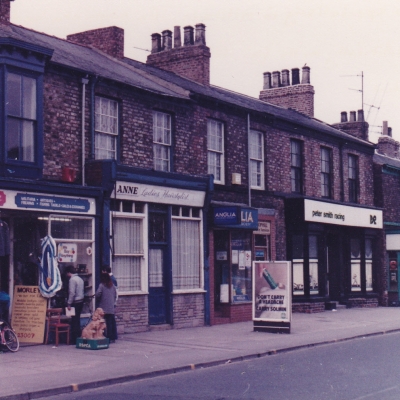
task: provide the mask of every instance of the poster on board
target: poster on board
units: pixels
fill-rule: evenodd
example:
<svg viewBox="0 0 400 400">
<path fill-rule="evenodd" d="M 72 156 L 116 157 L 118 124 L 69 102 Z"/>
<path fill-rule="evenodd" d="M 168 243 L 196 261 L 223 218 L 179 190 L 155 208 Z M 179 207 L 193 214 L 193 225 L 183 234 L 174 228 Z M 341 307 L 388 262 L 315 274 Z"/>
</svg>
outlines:
<svg viewBox="0 0 400 400">
<path fill-rule="evenodd" d="M 291 273 L 291 263 L 288 261 L 253 261 L 253 316 L 254 330 L 261 331 L 283 332 L 290 333 L 291 313 L 292 306 Z"/>
<path fill-rule="evenodd" d="M 40 293 L 39 287 L 35 286 L 27 286 L 15 285 L 12 309 L 12 319 L 11 323 L 13 328 L 17 334 L 18 338 L 21 343 L 43 343 L 44 337 L 46 312 L 47 306 L 47 300 Z"/>
</svg>

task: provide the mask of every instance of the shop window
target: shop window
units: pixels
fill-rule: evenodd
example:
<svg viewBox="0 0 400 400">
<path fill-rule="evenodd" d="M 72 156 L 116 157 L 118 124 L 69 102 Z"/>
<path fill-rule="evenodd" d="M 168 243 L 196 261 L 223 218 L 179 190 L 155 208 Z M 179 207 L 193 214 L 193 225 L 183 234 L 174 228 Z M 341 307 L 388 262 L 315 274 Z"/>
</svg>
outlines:
<svg viewBox="0 0 400 400">
<path fill-rule="evenodd" d="M 258 234 L 254 234 L 255 258 L 255 261 L 265 261 L 270 260 L 270 235 Z"/>
<path fill-rule="evenodd" d="M 302 193 L 302 173 L 303 175 L 302 168 L 302 142 L 295 140 L 291 140 L 291 191 L 295 193 Z"/>
<path fill-rule="evenodd" d="M 365 242 L 365 254 L 366 282 L 366 291 L 372 291 L 373 289 L 373 284 L 372 265 L 372 258 L 373 254 L 372 249 L 372 240 L 370 239 L 366 239 Z"/>
<path fill-rule="evenodd" d="M 237 232 L 235 231 L 231 233 L 231 280 L 232 284 L 231 293 L 231 301 L 234 303 L 246 302 L 252 300 L 252 256 L 251 251 L 252 245 L 251 240 L 252 234 L 248 232 Z"/>
<path fill-rule="evenodd" d="M 198 213 L 198 209 L 193 209 L 189 207 L 175 207 L 172 218 L 172 278 L 174 291 L 200 289 L 203 287 L 203 268 L 201 219 L 201 214 Z"/>
<path fill-rule="evenodd" d="M 318 267 L 318 237 L 314 235 L 309 235 L 309 263 L 310 295 L 317 295 L 319 292 Z"/>
<path fill-rule="evenodd" d="M 292 241 L 293 275 L 293 295 L 304 295 L 304 253 L 303 249 L 304 243 L 304 239 L 302 235 L 292 235 Z"/>
<path fill-rule="evenodd" d="M 117 200 L 111 205 L 114 210 L 112 222 L 113 238 L 112 242 L 113 248 L 113 259 L 112 264 L 113 272 L 118 282 L 119 294 L 144 291 L 148 289 L 145 280 L 145 269 L 146 267 L 144 255 L 145 254 L 144 229 L 145 214 L 144 205 L 140 203 L 121 201 Z"/>
<path fill-rule="evenodd" d="M 118 123 L 118 103 L 114 100 L 109 99 L 97 96 L 95 98 L 95 159 L 116 159 L 117 153 Z"/>
<path fill-rule="evenodd" d="M 264 144 L 263 133 L 255 131 L 250 131 L 250 160 L 251 182 L 251 187 L 254 189 L 264 189 L 264 157 L 263 142 Z"/>
<path fill-rule="evenodd" d="M 360 240 L 355 238 L 350 240 L 351 252 L 351 290 L 354 292 L 361 291 L 361 253 Z"/>
<path fill-rule="evenodd" d="M 353 155 L 349 155 L 348 160 L 348 176 L 349 198 L 349 202 L 357 203 L 358 201 L 358 159 L 357 157 Z"/>
<path fill-rule="evenodd" d="M 331 149 L 322 147 L 320 151 L 321 159 L 321 196 L 325 198 L 331 198 L 331 176 L 332 172 L 331 161 Z"/>
<path fill-rule="evenodd" d="M 153 143 L 154 165 L 154 170 L 165 171 L 170 171 L 171 155 L 171 116 L 167 114 L 160 112 L 155 111 L 153 114 Z"/>
<path fill-rule="evenodd" d="M 224 127 L 222 123 L 214 120 L 208 120 L 207 125 L 207 138 L 208 160 L 208 174 L 212 174 L 214 177 L 214 182 L 217 183 L 224 184 Z"/>
</svg>

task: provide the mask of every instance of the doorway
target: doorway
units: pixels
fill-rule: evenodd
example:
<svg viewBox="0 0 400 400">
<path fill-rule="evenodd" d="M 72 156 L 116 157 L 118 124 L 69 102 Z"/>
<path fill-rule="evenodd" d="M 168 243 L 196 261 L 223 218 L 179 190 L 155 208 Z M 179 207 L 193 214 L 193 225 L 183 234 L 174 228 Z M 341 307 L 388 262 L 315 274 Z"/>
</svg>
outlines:
<svg viewBox="0 0 400 400">
<path fill-rule="evenodd" d="M 341 264 L 340 259 L 341 251 L 340 238 L 338 234 L 329 233 L 327 236 L 326 251 L 326 294 L 329 299 L 338 301 L 340 298 L 340 286 Z"/>
</svg>

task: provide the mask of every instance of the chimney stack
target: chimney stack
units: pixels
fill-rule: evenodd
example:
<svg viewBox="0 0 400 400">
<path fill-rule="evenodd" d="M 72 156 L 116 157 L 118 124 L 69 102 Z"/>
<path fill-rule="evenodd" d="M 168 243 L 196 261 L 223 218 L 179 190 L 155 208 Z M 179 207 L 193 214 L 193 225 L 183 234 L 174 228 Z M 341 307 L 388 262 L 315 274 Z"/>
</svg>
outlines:
<svg viewBox="0 0 400 400">
<path fill-rule="evenodd" d="M 156 67 L 170 71 L 201 84 L 208 86 L 210 83 L 210 59 L 211 55 L 210 50 L 206 45 L 205 28 L 205 24 L 196 24 L 196 30 L 191 26 L 184 26 L 183 47 L 181 40 L 181 33 L 179 25 L 174 27 L 174 39 L 173 41 L 174 47 L 172 47 L 172 33 L 169 29 L 162 32 L 162 44 L 160 47 L 158 42 L 160 34 L 152 34 L 152 52 L 147 58 L 147 64 Z"/>
<path fill-rule="evenodd" d="M 384 136 L 388 136 L 388 123 L 387 121 L 383 121 L 382 130 L 382 135 Z"/>
<path fill-rule="evenodd" d="M 368 135 L 369 125 L 364 119 L 364 115 L 363 110 L 358 110 L 358 112 L 354 111 L 350 111 L 350 117 L 348 121 L 347 116 L 347 112 L 345 111 L 341 112 L 340 116 L 340 123 L 331 124 L 333 127 L 337 129 L 347 133 L 351 135 L 364 140 L 368 140 Z M 356 116 L 359 118 L 356 121 Z"/>
<path fill-rule="evenodd" d="M 10 24 L 10 11 L 11 5 L 10 7 L 10 2 L 15 0 L 0 0 L 0 24 L 2 24 L 6 25 Z"/>
<path fill-rule="evenodd" d="M 399 148 L 400 144 L 391 137 L 392 135 L 391 129 L 388 125 L 388 121 L 383 121 L 382 126 L 382 136 L 380 136 L 378 140 L 377 151 L 380 154 L 393 158 L 399 159 Z"/>
<path fill-rule="evenodd" d="M 86 46 L 90 46 L 99 50 L 115 58 L 122 59 L 124 58 L 124 30 L 118 27 L 114 26 L 112 27 L 102 28 L 69 35 L 67 36 L 67 40 L 73 42 Z"/>
<path fill-rule="evenodd" d="M 265 72 L 264 75 L 263 89 L 260 93 L 259 97 L 262 101 L 289 109 L 293 109 L 310 117 L 314 117 L 314 89 L 310 82 L 310 67 L 305 66 L 302 70 L 302 80 L 300 84 L 300 72 L 299 68 L 292 68 L 292 81 L 290 84 L 290 71 L 284 68 L 281 72 L 277 71 L 272 72 L 272 83 L 271 80 L 271 72 Z"/>
</svg>

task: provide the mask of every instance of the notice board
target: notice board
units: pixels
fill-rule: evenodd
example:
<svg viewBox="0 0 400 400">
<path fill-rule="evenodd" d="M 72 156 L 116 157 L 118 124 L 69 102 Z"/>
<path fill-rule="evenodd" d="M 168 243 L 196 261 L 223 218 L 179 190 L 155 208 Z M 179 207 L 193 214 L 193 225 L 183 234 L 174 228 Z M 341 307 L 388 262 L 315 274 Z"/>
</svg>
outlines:
<svg viewBox="0 0 400 400">
<path fill-rule="evenodd" d="M 44 337 L 47 301 L 40 293 L 39 287 L 35 286 L 27 286 L 17 285 L 14 290 L 14 294 L 12 308 L 12 326 L 17 334 L 18 338 L 21 343 L 43 343 Z"/>
</svg>

